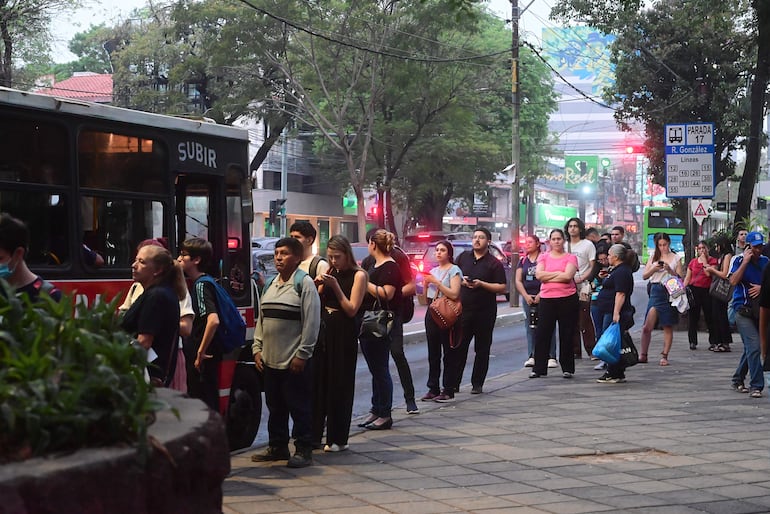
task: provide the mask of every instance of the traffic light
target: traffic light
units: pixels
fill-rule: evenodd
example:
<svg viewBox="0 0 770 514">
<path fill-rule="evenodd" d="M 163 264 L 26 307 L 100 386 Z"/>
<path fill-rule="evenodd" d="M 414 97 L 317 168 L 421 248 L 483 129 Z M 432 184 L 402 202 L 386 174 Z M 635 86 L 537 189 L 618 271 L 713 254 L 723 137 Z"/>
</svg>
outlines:
<svg viewBox="0 0 770 514">
<path fill-rule="evenodd" d="M 277 215 L 277 204 L 276 200 L 272 200 L 270 201 L 269 212 L 269 220 L 270 224 L 275 224 Z"/>
</svg>

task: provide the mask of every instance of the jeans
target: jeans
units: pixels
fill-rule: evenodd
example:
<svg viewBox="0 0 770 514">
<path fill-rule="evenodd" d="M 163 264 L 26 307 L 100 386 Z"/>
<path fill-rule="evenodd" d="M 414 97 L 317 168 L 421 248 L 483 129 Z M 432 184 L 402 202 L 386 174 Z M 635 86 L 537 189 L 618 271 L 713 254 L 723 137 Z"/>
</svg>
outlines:
<svg viewBox="0 0 770 514">
<path fill-rule="evenodd" d="M 450 359 L 450 353 L 455 351 L 450 346 L 450 330 L 444 330 L 440 329 L 433 320 L 429 310 L 425 316 L 425 332 L 427 343 L 429 369 L 428 374 L 427 386 L 429 391 L 434 394 L 439 394 L 441 389 L 439 384 L 441 376 L 442 362 L 444 367 L 443 388 L 448 394 L 453 395 L 454 391 L 454 384 L 448 382 L 449 368 L 451 364 Z"/>
<path fill-rule="evenodd" d="M 396 314 L 390 336 L 391 341 L 390 346 L 390 353 L 396 367 L 406 400 L 413 400 L 415 397 L 415 391 L 411 372 L 409 364 L 404 353 L 403 344 L 403 322 L 400 315 Z"/>
<path fill-rule="evenodd" d="M 762 390 L 764 387 L 764 379 L 761 359 L 758 329 L 753 319 L 738 314 L 735 317 L 736 324 L 743 343 L 744 349 L 737 367 L 732 379 L 733 384 L 742 384 L 748 368 L 750 377 L 750 389 Z"/>
<path fill-rule="evenodd" d="M 528 357 L 534 357 L 535 337 L 535 333 L 536 329 L 529 326 L 529 319 L 531 307 L 527 302 L 522 299 L 522 306 L 524 311 L 526 327 L 526 332 L 528 351 Z M 554 331 L 549 351 L 549 358 L 556 359 L 556 335 Z"/>
<path fill-rule="evenodd" d="M 389 367 L 389 356 L 391 343 L 389 337 L 378 339 L 373 339 L 362 337 L 359 340 L 362 353 L 367 363 L 370 372 L 372 376 L 372 390 L 371 407 L 370 412 L 378 417 L 387 418 L 391 416 L 393 393 L 393 384 Z"/>
<path fill-rule="evenodd" d="M 312 364 L 312 358 L 306 364 L 302 372 L 298 374 L 293 373 L 288 369 L 273 369 L 265 366 L 263 371 L 265 395 L 265 401 L 269 410 L 268 425 L 269 445 L 278 448 L 287 448 L 289 440 L 289 415 L 293 422 L 293 433 L 295 440 L 295 445 L 298 450 L 312 450 L 313 445 L 312 436 L 312 383 L 313 379 Z"/>
</svg>

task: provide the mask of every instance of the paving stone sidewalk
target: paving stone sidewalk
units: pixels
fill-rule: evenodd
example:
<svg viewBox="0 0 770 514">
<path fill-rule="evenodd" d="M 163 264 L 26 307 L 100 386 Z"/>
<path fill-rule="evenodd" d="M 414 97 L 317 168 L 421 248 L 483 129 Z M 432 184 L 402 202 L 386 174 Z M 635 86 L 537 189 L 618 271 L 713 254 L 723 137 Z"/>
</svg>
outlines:
<svg viewBox="0 0 770 514">
<path fill-rule="evenodd" d="M 350 439 L 350 450 L 336 454 L 315 452 L 313 467 L 296 470 L 286 468 L 285 463 L 252 464 L 249 452 L 232 457 L 232 473 L 224 484 L 224 513 L 302 512 L 325 513 L 442 513 L 449 512 L 516 513 L 766 513 L 770 512 L 770 401 L 766 390 L 760 400 L 730 389 L 730 379 L 743 348 L 736 333 L 732 354 L 688 350 L 686 332 L 676 332 L 669 367 L 658 366 L 655 356 L 661 349 L 661 332 L 655 333 L 649 362 L 627 370 L 627 384 L 599 384 L 592 360 L 578 361 L 574 379 L 563 379 L 560 372 L 538 379 L 528 379 L 528 370 L 520 369 L 487 381 L 482 395 L 470 395 L 465 385 L 452 404 L 421 403 L 419 416 L 397 416 L 392 430 L 356 432 Z"/>
</svg>

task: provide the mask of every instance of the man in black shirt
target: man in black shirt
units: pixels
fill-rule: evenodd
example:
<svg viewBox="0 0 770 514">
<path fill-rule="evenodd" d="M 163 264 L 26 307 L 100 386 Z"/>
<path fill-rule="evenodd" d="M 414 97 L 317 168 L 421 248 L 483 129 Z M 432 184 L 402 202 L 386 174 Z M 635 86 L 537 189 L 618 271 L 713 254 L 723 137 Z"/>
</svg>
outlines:
<svg viewBox="0 0 770 514">
<path fill-rule="evenodd" d="M 475 356 L 471 380 L 472 386 L 471 394 L 480 394 L 488 371 L 492 335 L 497 313 L 497 295 L 505 293 L 506 277 L 502 263 L 489 253 L 488 249 L 491 239 L 491 233 L 485 227 L 478 227 L 473 234 L 473 250 L 464 252 L 455 259 L 463 274 L 461 293 L 463 309 L 461 324 L 462 338 L 459 347 L 448 353 L 451 364 L 447 363 L 447 371 L 452 370 L 452 376 L 448 383 L 455 383 L 455 389 L 459 390 L 471 340 L 475 338 L 474 348 Z"/>
</svg>

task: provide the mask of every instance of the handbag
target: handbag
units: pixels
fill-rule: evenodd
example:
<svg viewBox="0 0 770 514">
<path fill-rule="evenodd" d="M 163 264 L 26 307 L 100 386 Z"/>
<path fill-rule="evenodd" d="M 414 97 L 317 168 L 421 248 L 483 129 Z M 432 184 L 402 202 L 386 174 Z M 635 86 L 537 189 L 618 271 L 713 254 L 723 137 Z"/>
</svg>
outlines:
<svg viewBox="0 0 770 514">
<path fill-rule="evenodd" d="M 445 330 L 450 328 L 455 325 L 462 313 L 462 305 L 460 301 L 451 299 L 443 295 L 430 302 L 429 311 L 433 320 L 440 329 Z"/>
<path fill-rule="evenodd" d="M 730 284 L 729 280 L 718 277 L 713 277 L 709 290 L 710 296 L 724 303 L 728 303 L 733 298 L 734 286 Z"/>
<path fill-rule="evenodd" d="M 634 344 L 630 333 L 626 330 L 622 331 L 621 339 L 620 362 L 626 368 L 636 365 L 639 361 L 639 357 L 637 349 Z"/>
<path fill-rule="evenodd" d="M 367 310 L 363 313 L 359 337 L 374 339 L 382 339 L 388 337 L 392 329 L 395 317 L 394 312 L 388 309 L 386 300 L 386 309 L 383 309 L 379 298 L 379 294 L 375 294 L 375 303 L 372 310 Z M 375 286 L 377 290 L 383 286 Z"/>
</svg>

